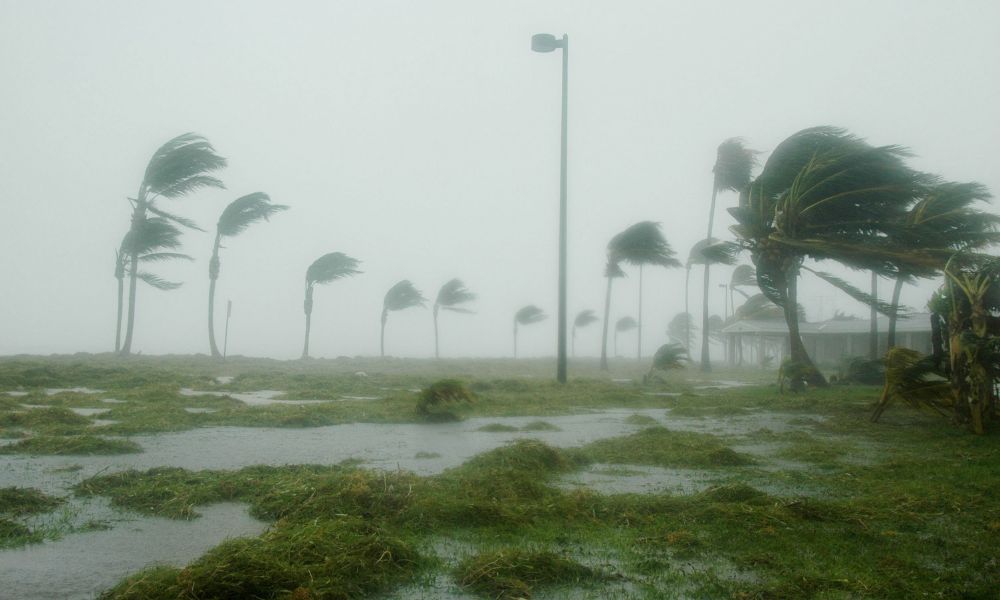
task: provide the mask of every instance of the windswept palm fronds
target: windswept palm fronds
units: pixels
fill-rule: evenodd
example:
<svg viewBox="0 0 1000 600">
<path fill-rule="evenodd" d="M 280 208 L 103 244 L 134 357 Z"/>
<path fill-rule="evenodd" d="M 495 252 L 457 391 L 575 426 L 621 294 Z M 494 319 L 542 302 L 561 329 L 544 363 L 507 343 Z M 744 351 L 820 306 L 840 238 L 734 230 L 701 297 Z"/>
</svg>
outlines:
<svg viewBox="0 0 1000 600">
<path fill-rule="evenodd" d="M 384 358 L 384 335 L 389 313 L 419 306 L 424 307 L 427 300 L 409 280 L 401 280 L 394 285 L 389 289 L 384 297 L 381 319 L 380 354 Z"/>
<path fill-rule="evenodd" d="M 454 278 L 445 283 L 439 290 L 433 308 L 434 335 L 435 337 L 435 358 L 439 358 L 438 329 L 438 314 L 440 309 L 452 312 L 470 314 L 472 311 L 460 305 L 476 300 L 476 295 L 467 289 L 464 283 L 459 278 Z"/>
<path fill-rule="evenodd" d="M 524 326 L 537 323 L 546 319 L 548 315 L 541 309 L 534 305 L 526 305 L 517 311 L 514 316 L 513 332 L 514 342 L 514 358 L 517 358 L 517 338 L 519 326 Z"/>
<path fill-rule="evenodd" d="M 651 367 L 649 371 L 644 377 L 645 382 L 652 380 L 656 375 L 656 371 L 667 371 L 680 369 L 684 368 L 689 360 L 688 354 L 685 348 L 679 343 L 668 343 L 660 346 L 654 354 Z"/>
<path fill-rule="evenodd" d="M 575 346 L 576 332 L 578 328 L 586 327 L 599 320 L 594 311 L 589 309 L 587 309 L 579 312 L 576 316 L 573 323 L 571 339 L 572 341 L 572 355 L 575 356 Z"/>
<path fill-rule="evenodd" d="M 305 337 L 302 358 L 309 358 L 309 340 L 311 325 L 311 315 L 313 307 L 313 293 L 315 285 L 328 283 L 361 273 L 357 268 L 360 264 L 358 260 L 339 252 L 332 252 L 324 255 L 317 259 L 308 267 L 305 277 L 305 299 L 303 304 L 306 322 L 305 329 Z"/>
</svg>

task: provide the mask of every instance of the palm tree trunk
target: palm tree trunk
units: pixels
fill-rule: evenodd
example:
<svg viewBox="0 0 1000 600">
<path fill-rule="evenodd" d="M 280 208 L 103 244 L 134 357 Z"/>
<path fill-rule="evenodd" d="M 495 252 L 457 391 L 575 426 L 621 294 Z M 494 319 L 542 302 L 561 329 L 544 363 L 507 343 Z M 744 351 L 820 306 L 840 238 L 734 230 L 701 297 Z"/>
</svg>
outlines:
<svg viewBox="0 0 1000 600">
<path fill-rule="evenodd" d="M 685 349 L 690 357 L 690 328 L 691 320 L 689 308 L 689 282 L 691 269 L 689 264 L 686 266 L 685 285 L 685 307 L 684 311 L 686 316 L 685 321 Z"/>
<path fill-rule="evenodd" d="M 216 282 L 219 275 L 220 264 L 219 259 L 219 250 L 221 242 L 221 235 L 217 234 L 214 245 L 212 255 L 209 266 L 209 277 L 210 281 L 208 309 L 208 328 L 211 356 L 217 358 L 221 358 L 221 354 L 218 350 L 214 332 L 214 302 L 216 287 Z"/>
<path fill-rule="evenodd" d="M 637 333 L 637 360 L 641 362 L 642 338 L 642 306 L 643 284 L 643 265 L 639 264 L 639 287 L 638 310 Z"/>
<path fill-rule="evenodd" d="M 125 340 L 119 353 L 122 357 L 130 355 L 133 340 L 138 268 L 138 248 L 134 248 L 129 252 L 128 259 L 130 267 L 129 280 L 129 304 Z M 134 208 L 130 226 L 130 230 L 137 235 L 141 228 L 146 217 L 146 203 L 142 200 L 137 200 Z M 137 197 L 143 199 L 142 189 Z"/>
<path fill-rule="evenodd" d="M 827 388 L 828 384 L 821 372 L 816 368 L 807 351 L 802 341 L 799 328 L 798 316 L 797 290 L 798 268 L 794 267 L 785 273 L 786 296 L 783 310 L 789 333 L 789 344 L 790 358 L 806 367 L 811 367 L 807 381 L 808 385 Z"/>
<path fill-rule="evenodd" d="M 894 286 L 891 303 L 892 311 L 889 316 L 887 339 L 887 350 L 893 348 L 895 345 L 897 318 L 897 313 L 899 305 L 899 300 L 903 283 L 902 276 L 897 276 Z"/>
<path fill-rule="evenodd" d="M 438 317 L 439 307 L 436 303 L 433 308 L 434 339 L 435 343 L 435 358 L 439 360 L 439 352 L 438 329 Z"/>
<path fill-rule="evenodd" d="M 384 346 L 384 339 L 385 327 L 387 322 L 388 310 L 383 308 L 383 312 L 381 318 L 380 350 L 380 355 L 383 359 L 385 357 Z"/>
<path fill-rule="evenodd" d="M 302 357 L 304 359 L 309 357 L 309 341 L 311 325 L 311 315 L 313 304 L 313 289 L 311 286 L 307 286 L 305 294 L 304 306 L 305 320 L 305 336 Z"/>
<path fill-rule="evenodd" d="M 872 270 L 871 277 L 871 294 L 873 302 L 870 308 L 870 321 L 869 360 L 875 360 L 878 358 L 878 335 L 877 312 L 876 306 L 873 301 L 877 299 L 877 274 Z"/>
<path fill-rule="evenodd" d="M 706 262 L 704 267 L 703 298 L 702 340 L 701 355 L 701 363 L 700 368 L 702 372 L 711 372 L 709 338 L 709 322 L 708 299 L 710 277 L 709 276 L 710 265 Z"/>
<path fill-rule="evenodd" d="M 124 291 L 124 272 L 119 276 L 117 278 L 117 287 L 118 291 L 117 296 L 116 338 L 115 349 L 116 354 L 120 351 L 121 345 L 121 335 L 123 311 Z"/>
<path fill-rule="evenodd" d="M 608 365 L 607 350 L 607 342 L 610 310 L 611 290 L 613 277 L 609 276 L 607 286 L 602 337 L 601 356 L 600 366 L 601 370 L 607 371 L 609 369 Z"/>
</svg>

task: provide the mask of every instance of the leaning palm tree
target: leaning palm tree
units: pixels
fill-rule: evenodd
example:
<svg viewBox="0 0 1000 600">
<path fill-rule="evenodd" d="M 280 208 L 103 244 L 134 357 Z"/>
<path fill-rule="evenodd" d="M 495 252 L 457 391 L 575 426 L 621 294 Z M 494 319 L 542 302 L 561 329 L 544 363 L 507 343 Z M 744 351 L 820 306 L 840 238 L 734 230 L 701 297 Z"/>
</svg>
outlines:
<svg viewBox="0 0 1000 600">
<path fill-rule="evenodd" d="M 271 203 L 268 194 L 257 192 L 236 199 L 225 208 L 218 221 L 216 235 L 209 267 L 209 276 L 210 282 L 208 304 L 208 327 L 210 350 L 213 357 L 223 357 L 217 347 L 214 331 L 214 304 L 216 285 L 220 269 L 219 253 L 224 237 L 233 237 L 243 232 L 252 224 L 261 220 L 268 220 L 271 215 L 288 209 L 288 206 Z"/>
<path fill-rule="evenodd" d="M 614 350 L 614 355 L 618 357 L 617 348 L 617 338 L 619 333 L 623 333 L 638 328 L 638 322 L 633 318 L 629 316 L 625 316 L 616 321 L 613 346 Z"/>
<path fill-rule="evenodd" d="M 439 309 L 459 313 L 469 314 L 473 312 L 459 305 L 476 300 L 476 295 L 468 290 L 460 279 L 455 278 L 447 282 L 441 287 L 439 291 L 433 307 L 433 314 L 435 345 L 435 358 L 439 358 L 438 329 L 438 317 Z"/>
<path fill-rule="evenodd" d="M 655 265 L 665 267 L 680 267 L 681 263 L 674 258 L 674 252 L 662 234 L 659 224 L 651 221 L 642 221 L 627 228 L 613 237 L 608 246 L 608 255 L 617 263 L 625 262 L 639 267 L 639 280 L 637 334 L 637 356 L 641 361 L 642 351 L 642 311 L 643 267 L 647 265 Z"/>
<path fill-rule="evenodd" d="M 575 358 L 575 348 L 576 332 L 578 328 L 585 327 L 599 320 L 593 310 L 587 309 L 578 313 L 575 318 L 573 323 L 571 341 L 572 339 L 572 354 Z"/>
<path fill-rule="evenodd" d="M 313 296 L 314 286 L 318 284 L 324 284 L 361 273 L 358 269 L 359 261 L 340 252 L 336 252 L 323 255 L 311 264 L 306 273 L 305 280 L 305 298 L 304 302 L 305 324 L 305 335 L 302 359 L 309 358 L 309 340 L 311 324 L 311 316 L 313 305 Z"/>
<path fill-rule="evenodd" d="M 720 191 L 729 191 L 740 192 L 749 184 L 752 170 L 756 163 L 756 152 L 745 147 L 742 138 L 734 137 L 723 141 L 718 147 L 716 160 L 713 170 L 713 185 L 706 239 L 712 239 L 717 196 Z M 708 302 L 710 279 L 710 262 L 706 261 L 704 265 L 702 308 L 702 332 L 701 371 L 711 371 L 709 351 L 709 322 Z"/>
<path fill-rule="evenodd" d="M 608 370 L 607 349 L 611 294 L 612 285 L 613 279 L 626 276 L 624 272 L 617 261 L 613 258 L 609 251 L 608 261 L 605 268 L 605 276 L 607 280 L 606 294 L 602 334 L 600 366 L 601 370 Z"/>
<path fill-rule="evenodd" d="M 380 356 L 385 357 L 384 346 L 384 338 L 385 328 L 388 318 L 389 312 L 404 310 L 408 308 L 425 305 L 426 299 L 422 295 L 409 280 L 402 280 L 391 287 L 387 292 L 384 298 L 381 320 L 380 351 Z"/>
<path fill-rule="evenodd" d="M 178 199 L 200 189 L 209 187 L 224 188 L 223 182 L 209 174 L 226 166 L 226 160 L 215 154 L 215 150 L 205 138 L 193 133 L 187 133 L 170 140 L 157 150 L 148 163 L 136 197 L 129 199 L 133 208 L 129 232 L 136 233 L 140 231 L 151 214 L 189 228 L 198 228 L 192 221 L 162 210 L 156 203 L 159 198 Z M 130 355 L 132 347 L 136 304 L 136 290 L 139 272 L 135 267 L 139 260 L 139 249 L 135 246 L 129 250 L 126 260 L 132 267 L 129 272 L 129 304 L 125 340 L 119 352 L 123 355 Z"/>
<path fill-rule="evenodd" d="M 517 345 L 518 327 L 533 324 L 542 321 L 548 317 L 543 310 L 534 305 L 527 305 L 518 310 L 515 314 L 513 325 L 514 358 L 517 359 Z"/>
<path fill-rule="evenodd" d="M 673 343 L 678 343 L 683 345 L 688 338 L 691 331 L 698 329 L 693 322 L 693 317 L 688 312 L 679 312 L 672 318 L 667 327 L 667 333 L 669 340 Z"/>
<path fill-rule="evenodd" d="M 667 371 L 681 369 L 685 367 L 685 363 L 689 360 L 686 349 L 678 342 L 663 345 L 655 352 L 650 370 L 644 377 L 644 382 L 651 381 L 657 371 Z"/>
<path fill-rule="evenodd" d="M 121 337 L 124 297 L 124 283 L 126 276 L 131 276 L 132 269 L 131 255 L 136 254 L 138 265 L 175 259 L 194 260 L 189 255 L 169 251 L 181 247 L 180 239 L 181 231 L 171 222 L 161 217 L 152 217 L 146 219 L 138 229 L 126 233 L 116 254 L 115 276 L 118 283 L 115 353 L 121 350 Z M 136 271 L 135 276 L 152 287 L 162 290 L 172 290 L 180 287 L 180 283 L 167 281 L 148 271 Z"/>
<path fill-rule="evenodd" d="M 719 240 L 710 237 L 699 241 L 692 246 L 689 252 L 688 257 L 685 263 L 685 313 L 690 313 L 689 304 L 689 286 L 691 270 L 694 265 L 707 265 L 715 261 L 703 253 L 705 249 L 719 242 Z M 690 355 L 690 329 L 685 333 L 684 346 Z M 692 326 L 694 322 L 692 319 Z"/>
</svg>

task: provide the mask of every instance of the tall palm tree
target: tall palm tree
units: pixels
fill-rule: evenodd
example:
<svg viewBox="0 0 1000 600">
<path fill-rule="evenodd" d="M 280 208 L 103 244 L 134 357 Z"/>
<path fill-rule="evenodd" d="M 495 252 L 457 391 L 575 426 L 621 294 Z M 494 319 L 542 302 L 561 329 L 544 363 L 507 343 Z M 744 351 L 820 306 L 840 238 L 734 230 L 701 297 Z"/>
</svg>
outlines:
<svg viewBox="0 0 1000 600">
<path fill-rule="evenodd" d="M 639 274 L 637 356 L 641 361 L 642 349 L 642 305 L 643 271 L 644 265 L 653 265 L 665 267 L 680 267 L 681 263 L 674 258 L 674 252 L 662 234 L 659 224 L 651 221 L 641 221 L 627 228 L 613 237 L 608 246 L 609 256 L 617 263 L 625 262 L 639 267 Z"/>
<path fill-rule="evenodd" d="M 576 316 L 573 323 L 571 341 L 572 339 L 572 354 L 575 358 L 575 348 L 576 332 L 578 328 L 585 327 L 599 320 L 593 310 L 587 309 L 579 312 Z"/>
<path fill-rule="evenodd" d="M 303 306 L 305 315 L 305 335 L 302 358 L 309 358 L 309 341 L 311 325 L 311 315 L 313 307 L 313 296 L 314 286 L 318 284 L 324 284 L 361 273 L 357 268 L 360 264 L 358 260 L 339 252 L 332 252 L 324 255 L 314 261 L 307 270 L 305 277 L 305 297 Z"/>
<path fill-rule="evenodd" d="M 756 163 L 756 152 L 745 147 L 742 138 L 734 137 L 724 141 L 718 146 L 716 161 L 713 167 L 713 180 L 711 204 L 706 239 L 712 239 L 717 196 L 720 191 L 729 191 L 740 192 L 749 184 L 752 170 Z M 710 281 L 710 262 L 706 261 L 704 265 L 702 308 L 702 331 L 701 370 L 706 372 L 711 370 L 709 350 L 709 321 L 708 301 Z"/>
<path fill-rule="evenodd" d="M 391 287 L 387 292 L 384 298 L 381 320 L 380 349 L 380 356 L 385 357 L 384 346 L 384 334 L 389 312 L 392 311 L 398 311 L 417 306 L 425 306 L 426 299 L 422 295 L 409 280 L 402 280 Z"/>
<path fill-rule="evenodd" d="M 213 357 L 223 357 L 217 347 L 214 331 L 214 304 L 216 285 L 220 270 L 219 252 L 222 247 L 222 241 L 224 237 L 233 237 L 243 232 L 252 224 L 261 220 L 268 220 L 271 215 L 288 209 L 288 206 L 271 203 L 268 194 L 257 192 L 237 198 L 225 208 L 218 221 L 216 235 L 209 267 L 209 276 L 210 282 L 208 304 L 208 327 L 210 350 Z"/>
<path fill-rule="evenodd" d="M 729 211 L 738 223 L 732 227 L 741 247 L 750 250 L 757 272 L 758 285 L 768 298 L 782 307 L 789 332 L 791 359 L 803 366 L 812 385 L 826 385 L 826 380 L 814 366 L 801 340 L 798 324 L 797 281 L 805 260 L 834 260 L 852 268 L 871 270 L 888 275 L 894 274 L 894 264 L 921 265 L 933 264 L 933 257 L 927 251 L 902 247 L 891 238 L 894 226 L 926 185 L 927 178 L 904 165 L 905 151 L 896 146 L 873 147 L 840 129 L 828 127 L 818 127 L 801 131 L 789 137 L 775 149 L 760 175 L 741 193 L 740 206 Z M 836 279 L 824 273 L 812 271 L 833 284 Z"/>
<path fill-rule="evenodd" d="M 605 268 L 605 276 L 607 280 L 606 294 L 602 334 L 601 353 L 600 370 L 608 370 L 607 349 L 611 294 L 612 285 L 613 279 L 626 276 L 624 272 L 609 250 L 608 261 Z"/>
<path fill-rule="evenodd" d="M 162 210 L 156 203 L 159 198 L 178 199 L 200 189 L 212 187 L 223 188 L 223 182 L 209 174 L 226 166 L 226 160 L 216 154 L 214 149 L 206 139 L 194 133 L 186 133 L 172 139 L 158 149 L 148 163 L 136 197 L 129 199 L 133 207 L 129 232 L 140 232 L 150 213 L 188 228 L 198 228 L 192 221 Z M 129 272 L 129 304 L 125 340 L 120 351 L 122 355 L 130 355 L 133 340 L 138 269 L 132 268 Z M 139 249 L 134 247 L 129 250 L 127 261 L 132 266 L 138 265 Z"/>
<path fill-rule="evenodd" d="M 459 305 L 470 302 L 476 299 L 476 295 L 468 290 L 460 279 L 455 278 L 448 281 L 440 288 L 433 307 L 433 314 L 435 345 L 435 358 L 439 358 L 438 329 L 438 315 L 439 309 L 459 313 L 469 314 L 473 311 L 462 307 Z"/>
<path fill-rule="evenodd" d="M 685 308 L 684 312 L 690 314 L 689 303 L 689 286 L 691 270 L 694 265 L 707 265 L 710 260 L 703 252 L 707 247 L 717 244 L 719 240 L 712 238 L 706 238 L 694 244 L 689 251 L 688 257 L 685 263 Z M 690 356 L 690 327 L 686 332 L 683 342 L 686 350 Z M 694 325 L 693 318 L 690 325 Z"/>
<path fill-rule="evenodd" d="M 181 247 L 180 237 L 181 232 L 173 223 L 161 217 L 146 218 L 139 228 L 126 233 L 116 254 L 115 276 L 118 284 L 115 352 L 119 352 L 121 348 L 121 337 L 124 297 L 124 283 L 126 276 L 131 276 L 132 269 L 131 255 L 136 254 L 138 264 L 157 262 L 174 259 L 193 260 L 189 255 L 169 251 Z M 180 283 L 167 281 L 148 271 L 136 271 L 135 276 L 152 287 L 162 290 L 172 290 L 180 287 Z"/>
<path fill-rule="evenodd" d="M 1000 225 L 1000 216 L 980 210 L 975 205 L 979 202 L 989 201 L 991 195 L 987 188 L 981 184 L 972 182 L 968 183 L 945 182 L 934 185 L 912 205 L 895 233 L 895 237 L 905 240 L 906 244 L 914 247 L 938 249 L 941 254 L 942 265 L 938 268 L 922 269 L 903 264 L 899 265 L 890 302 L 893 310 L 889 313 L 888 336 L 888 348 L 895 346 L 896 328 L 899 299 L 903 283 L 918 278 L 930 278 L 943 270 L 944 264 L 953 252 L 976 250 L 1000 243 L 1000 234 L 997 230 Z"/>
<path fill-rule="evenodd" d="M 534 305 L 527 305 L 519 309 L 515 314 L 513 324 L 514 358 L 517 359 L 517 345 L 518 327 L 533 324 L 542 321 L 548 317 L 543 310 Z"/>
<path fill-rule="evenodd" d="M 630 331 L 638 328 L 638 322 L 633 318 L 629 316 L 625 316 L 616 321 L 613 346 L 614 350 L 614 354 L 617 358 L 617 338 L 619 333 Z"/>
</svg>

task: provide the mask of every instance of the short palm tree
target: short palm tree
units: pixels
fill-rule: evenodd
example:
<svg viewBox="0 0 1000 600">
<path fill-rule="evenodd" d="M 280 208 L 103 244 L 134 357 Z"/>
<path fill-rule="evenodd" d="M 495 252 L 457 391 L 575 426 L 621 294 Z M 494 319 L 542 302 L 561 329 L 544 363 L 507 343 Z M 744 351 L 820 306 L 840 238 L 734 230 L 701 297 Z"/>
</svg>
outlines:
<svg viewBox="0 0 1000 600">
<path fill-rule="evenodd" d="M 617 356 L 617 340 L 618 334 L 630 331 L 638 328 L 638 322 L 633 318 L 628 315 L 617 320 L 615 325 L 614 340 L 613 345 L 614 351 L 614 355 Z"/>
<path fill-rule="evenodd" d="M 639 267 L 639 272 L 637 356 L 641 361 L 642 349 L 642 312 L 643 268 L 646 264 L 667 267 L 680 267 L 681 263 L 674 258 L 674 252 L 662 234 L 659 224 L 651 221 L 643 221 L 632 225 L 613 237 L 608 246 L 608 256 L 617 263 L 625 262 Z"/>
<path fill-rule="evenodd" d="M 402 280 L 391 287 L 387 292 L 384 298 L 381 320 L 380 349 L 380 356 L 385 357 L 384 346 L 384 338 L 385 328 L 388 318 L 389 312 L 404 310 L 412 307 L 421 306 L 425 306 L 426 300 L 422 295 L 409 280 Z"/>
<path fill-rule="evenodd" d="M 439 291 L 433 307 L 433 314 L 435 345 L 435 358 L 439 358 L 438 329 L 438 317 L 439 309 L 459 313 L 470 314 L 472 311 L 461 306 L 460 305 L 470 302 L 476 299 L 476 295 L 468 290 L 460 279 L 455 278 L 447 282 L 441 287 Z"/>
<path fill-rule="evenodd" d="M 749 184 L 752 170 L 756 163 L 756 152 L 745 147 L 742 138 L 734 137 L 724 141 L 718 146 L 716 161 L 713 168 L 713 183 L 707 234 L 706 239 L 712 239 L 717 196 L 720 191 L 729 191 L 740 192 Z M 711 370 L 709 351 L 708 301 L 710 280 L 710 262 L 705 260 L 703 282 L 701 370 L 706 372 Z"/>
<path fill-rule="evenodd" d="M 309 358 L 309 341 L 311 325 L 311 315 L 313 307 L 313 293 L 315 285 L 324 284 L 361 273 L 358 269 L 359 261 L 340 252 L 326 254 L 315 260 L 307 270 L 305 277 L 305 298 L 304 302 L 305 324 L 305 335 L 302 359 Z"/>
<path fill-rule="evenodd" d="M 136 234 L 141 231 L 150 214 L 189 228 L 198 228 L 192 221 L 162 210 L 156 203 L 159 198 L 178 199 L 200 189 L 209 187 L 224 188 L 223 182 L 210 174 L 226 166 L 226 160 L 216 154 L 214 149 L 206 139 L 194 133 L 187 133 L 170 140 L 157 150 L 148 163 L 136 198 L 130 198 L 133 208 L 129 232 Z M 139 273 L 138 269 L 132 267 L 129 271 L 129 304 L 125 339 L 119 353 L 123 355 L 130 355 L 133 341 L 136 303 L 136 290 Z M 139 247 L 132 247 L 125 260 L 127 264 L 134 266 L 139 262 Z"/>
<path fill-rule="evenodd" d="M 625 273 L 621 268 L 619 263 L 613 259 L 609 251 L 608 261 L 605 267 L 605 273 L 604 275 L 607 279 L 605 306 L 602 332 L 601 353 L 600 368 L 603 370 L 608 370 L 607 350 L 608 334 L 610 315 L 610 310 L 611 292 L 613 279 L 624 277 Z"/>
<path fill-rule="evenodd" d="M 543 310 L 534 305 L 527 305 L 519 309 L 515 314 L 513 324 L 514 358 L 517 359 L 517 348 L 518 330 L 519 326 L 524 326 L 537 323 L 547 318 Z"/>
<path fill-rule="evenodd" d="M 679 343 L 671 343 L 663 345 L 655 352 L 650 370 L 646 377 L 647 380 L 651 379 L 655 371 L 666 371 L 680 369 L 684 368 L 685 364 L 689 360 L 688 355 L 684 347 Z"/>
<path fill-rule="evenodd" d="M 578 328 L 586 327 L 599 320 L 593 310 L 587 309 L 579 312 L 576 316 L 573 323 L 571 341 L 572 339 L 572 354 L 575 358 L 575 348 L 576 332 Z"/>
<path fill-rule="evenodd" d="M 124 279 L 133 272 L 131 258 L 135 254 L 138 258 L 138 264 L 157 262 L 174 259 L 193 260 L 189 255 L 169 251 L 181 247 L 180 236 L 181 232 L 172 222 L 160 217 L 152 217 L 146 219 L 138 230 L 130 230 L 124 237 L 120 247 L 116 252 L 115 276 L 118 284 L 115 352 L 119 352 L 121 348 L 121 337 L 124 297 Z M 136 271 L 135 276 L 152 287 L 162 290 L 172 290 L 180 287 L 181 283 L 166 281 L 147 271 Z"/>
<path fill-rule="evenodd" d="M 216 235 L 209 267 L 209 276 L 210 282 L 208 304 L 208 327 L 210 350 L 213 357 L 222 357 L 217 347 L 214 331 L 214 304 L 216 285 L 220 270 L 219 252 L 222 247 L 222 240 L 226 237 L 233 237 L 243 232 L 252 224 L 262 220 L 267 220 L 274 214 L 288 209 L 288 206 L 271 203 L 268 194 L 257 192 L 236 199 L 225 208 L 218 221 Z"/>
</svg>

